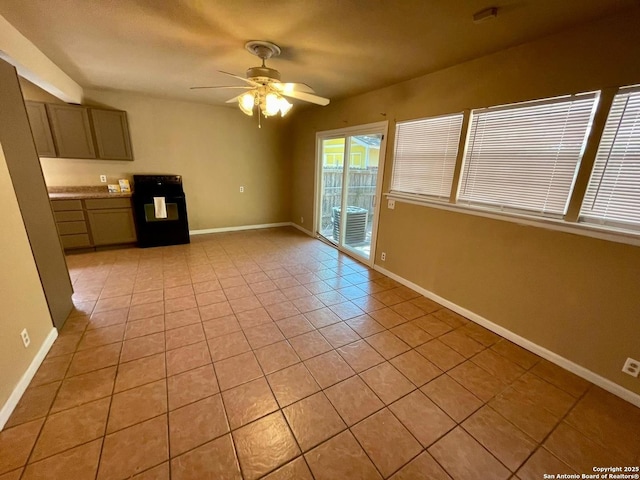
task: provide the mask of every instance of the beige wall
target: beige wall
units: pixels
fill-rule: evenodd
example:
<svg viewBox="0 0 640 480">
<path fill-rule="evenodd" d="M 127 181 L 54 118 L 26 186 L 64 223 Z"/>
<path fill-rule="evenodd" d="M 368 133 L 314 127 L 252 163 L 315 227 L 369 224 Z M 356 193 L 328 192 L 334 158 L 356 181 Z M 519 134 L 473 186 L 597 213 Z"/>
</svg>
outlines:
<svg viewBox="0 0 640 480">
<path fill-rule="evenodd" d="M 127 111 L 135 160 L 131 162 L 117 161 L 67 159 L 40 159 L 48 186 L 77 185 L 99 185 L 99 174 L 106 174 L 110 183 L 117 183 L 118 178 L 129 178 L 135 173 L 169 173 L 182 175 L 186 194 L 190 230 L 285 222 L 289 220 L 290 166 L 283 152 L 282 119 L 271 118 L 258 129 L 257 118 L 244 115 L 239 109 L 163 99 L 129 93 L 87 90 L 85 104 L 103 106 Z M 25 99 L 44 100 L 37 90 L 25 89 Z M 239 186 L 244 186 L 244 193 L 239 193 Z"/>
<path fill-rule="evenodd" d="M 0 409 L 4 405 L 53 328 L 52 322 L 40 281 L 16 198 L 4 155 L 0 144 L 0 203 L 3 207 L 3 227 L 0 231 L 0 302 L 2 309 L 0 320 L 0 392 Z M 28 348 L 24 348 L 20 335 L 23 328 L 27 328 L 32 342 Z"/>
<path fill-rule="evenodd" d="M 571 234 L 460 213 L 396 202 L 396 210 L 381 209 L 377 250 L 387 252 L 387 260 L 380 265 L 398 275 L 639 394 L 640 382 L 620 371 L 627 356 L 640 359 L 640 345 L 637 341 L 640 312 L 640 248 Z M 390 127 L 383 191 L 388 191 L 392 169 L 394 121 L 456 112 L 467 109 L 592 90 L 604 87 L 640 83 L 639 45 L 640 41 L 640 14 L 637 9 L 625 16 L 609 18 L 581 28 L 469 62 L 426 76 L 333 104 L 323 109 L 308 109 L 296 117 L 290 135 L 293 140 L 292 220 L 313 217 L 315 132 L 389 119 Z"/>
</svg>

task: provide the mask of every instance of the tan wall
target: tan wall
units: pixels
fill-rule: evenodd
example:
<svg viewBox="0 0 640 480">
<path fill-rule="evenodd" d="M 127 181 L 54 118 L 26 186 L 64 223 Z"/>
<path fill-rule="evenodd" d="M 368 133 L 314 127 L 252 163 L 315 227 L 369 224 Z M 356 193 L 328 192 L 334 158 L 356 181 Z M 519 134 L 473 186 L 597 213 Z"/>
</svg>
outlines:
<svg viewBox="0 0 640 480">
<path fill-rule="evenodd" d="M 620 371 L 627 356 L 640 359 L 640 345 L 637 341 L 640 313 L 640 248 L 632 246 L 455 212 L 396 202 L 396 210 L 381 209 L 377 250 L 387 252 L 385 268 L 455 303 L 635 392 L 640 393 L 640 382 Z M 313 213 L 315 132 L 389 119 L 390 127 L 383 191 L 388 191 L 392 169 L 394 121 L 456 112 L 467 109 L 592 90 L 604 87 L 640 83 L 640 64 L 637 60 L 640 41 L 640 12 L 636 10 L 624 16 L 605 19 L 587 26 L 456 66 L 439 72 L 320 108 L 310 109 L 300 113 L 292 127 L 293 149 L 292 219 L 311 218 Z"/>
<path fill-rule="evenodd" d="M 270 117 L 259 130 L 256 117 L 247 117 L 239 109 L 163 99 L 129 93 L 86 90 L 85 103 L 119 109 L 127 111 L 135 160 L 131 162 L 115 161 L 42 158 L 41 162 L 47 185 L 51 186 L 74 185 L 100 185 L 99 176 L 106 173 L 109 183 L 117 183 L 118 178 L 130 178 L 135 173 L 169 173 L 182 175 L 187 199 L 190 230 L 283 222 L 289 221 L 290 164 L 283 152 L 282 120 Z M 25 89 L 25 98 L 39 100 L 43 98 L 32 89 Z M 244 193 L 239 193 L 240 185 L 245 187 Z"/>
<path fill-rule="evenodd" d="M 0 393 L 0 409 L 4 405 L 52 329 L 53 325 L 42 288 L 14 191 L 4 155 L 0 145 L 0 203 L 3 207 L 3 227 L 0 231 L 0 302 L 2 309 L 0 320 Z M 23 328 L 27 328 L 32 342 L 28 348 L 24 348 L 20 335 Z"/>
</svg>

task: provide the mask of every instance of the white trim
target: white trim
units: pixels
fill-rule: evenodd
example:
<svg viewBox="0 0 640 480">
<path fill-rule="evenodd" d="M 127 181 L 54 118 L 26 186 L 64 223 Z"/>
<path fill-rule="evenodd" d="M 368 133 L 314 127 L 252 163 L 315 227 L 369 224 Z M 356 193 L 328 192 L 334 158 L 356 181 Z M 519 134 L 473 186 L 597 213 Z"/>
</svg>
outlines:
<svg viewBox="0 0 640 480">
<path fill-rule="evenodd" d="M 606 390 L 640 408 L 640 395 L 625 388 L 608 379 L 545 348 L 503 327 L 490 321 L 483 317 L 440 296 L 423 288 L 418 285 L 395 274 L 378 265 L 374 265 L 374 269 L 395 280 L 409 288 L 463 316 L 501 336 L 526 349 Z"/>
<path fill-rule="evenodd" d="M 291 222 L 290 225 L 291 226 L 295 228 L 309 236 L 315 238 L 315 236 L 312 231 L 308 230 L 297 224 L 293 222 Z"/>
<path fill-rule="evenodd" d="M 260 229 L 272 228 L 279 227 L 288 226 L 292 225 L 292 222 L 280 222 L 278 223 L 263 224 L 249 225 L 237 226 L 214 228 L 209 229 L 191 230 L 189 232 L 190 235 L 201 235 L 205 234 L 218 233 L 247 230 Z"/>
<path fill-rule="evenodd" d="M 20 400 L 46 356 L 54 342 L 58 336 L 58 332 L 56 328 L 52 328 L 35 356 L 17 384 L 10 396 L 0 410 L 0 431 L 3 429 Z"/>
<path fill-rule="evenodd" d="M 583 223 L 572 223 L 547 217 L 537 217 L 529 215 L 511 212 L 496 212 L 478 207 L 473 207 L 457 204 L 439 203 L 435 200 L 419 198 L 393 192 L 389 192 L 382 195 L 398 202 L 435 208 L 459 213 L 472 215 L 529 226 L 579 235 L 636 246 L 640 246 L 640 236 L 631 233 L 614 231 L 610 228 L 599 227 L 591 224 L 587 225 Z"/>
</svg>

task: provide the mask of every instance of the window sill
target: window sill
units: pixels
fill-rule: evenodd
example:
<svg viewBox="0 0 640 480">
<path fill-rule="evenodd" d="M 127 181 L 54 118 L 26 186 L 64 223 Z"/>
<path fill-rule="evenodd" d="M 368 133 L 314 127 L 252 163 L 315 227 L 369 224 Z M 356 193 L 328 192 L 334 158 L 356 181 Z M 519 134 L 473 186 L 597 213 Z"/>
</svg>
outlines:
<svg viewBox="0 0 640 480">
<path fill-rule="evenodd" d="M 513 223 L 586 236 L 599 239 L 636 246 L 640 246 L 640 235 L 629 232 L 608 227 L 600 227 L 596 225 L 580 223 L 572 223 L 559 219 L 548 218 L 510 212 L 500 212 L 475 206 L 469 206 L 449 203 L 445 200 L 428 199 L 420 196 L 397 194 L 399 193 L 385 192 L 385 197 L 399 202 L 439 209 L 489 218 Z"/>
</svg>

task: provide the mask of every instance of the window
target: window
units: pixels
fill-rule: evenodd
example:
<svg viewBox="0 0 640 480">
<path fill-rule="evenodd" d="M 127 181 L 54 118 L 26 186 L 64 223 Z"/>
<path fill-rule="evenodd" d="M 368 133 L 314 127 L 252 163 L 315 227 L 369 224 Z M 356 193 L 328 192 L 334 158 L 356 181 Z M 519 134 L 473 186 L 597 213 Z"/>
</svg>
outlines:
<svg viewBox="0 0 640 480">
<path fill-rule="evenodd" d="M 640 88 L 622 89 L 615 97 L 603 132 L 590 180 L 581 209 L 580 221 L 588 223 L 640 230 Z"/>
<path fill-rule="evenodd" d="M 459 114 L 436 117 L 398 123 L 396 127 L 395 154 L 391 188 L 391 192 L 433 196 L 447 200 L 450 196 L 460 137 L 463 115 Z"/>
<path fill-rule="evenodd" d="M 473 111 L 469 130 L 469 136 L 464 160 L 458 199 L 461 204 L 475 205 L 502 210 L 560 217 L 565 213 L 592 119 L 596 97 L 594 93 L 543 101 L 489 108 Z"/>
</svg>

